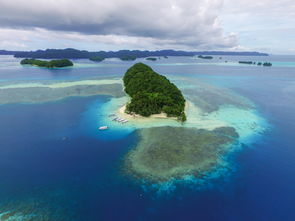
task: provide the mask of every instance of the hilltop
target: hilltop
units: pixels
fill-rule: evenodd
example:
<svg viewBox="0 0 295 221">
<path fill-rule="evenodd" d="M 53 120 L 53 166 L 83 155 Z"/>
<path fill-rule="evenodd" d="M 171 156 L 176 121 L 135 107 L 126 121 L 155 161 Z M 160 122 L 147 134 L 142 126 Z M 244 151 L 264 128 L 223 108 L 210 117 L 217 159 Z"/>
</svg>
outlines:
<svg viewBox="0 0 295 221">
<path fill-rule="evenodd" d="M 143 116 L 147 117 L 153 114 L 159 114 L 163 112 L 167 114 L 168 117 L 177 117 L 180 121 L 185 121 L 186 117 L 184 112 L 185 104 L 185 100 L 180 90 L 164 76 L 159 74 L 154 71 L 148 66 L 142 63 L 137 63 L 127 70 L 124 76 L 123 80 L 125 88 L 125 92 L 131 97 L 131 101 L 127 104 L 126 108 L 126 112 L 131 114 L 134 113 Z"/>
</svg>

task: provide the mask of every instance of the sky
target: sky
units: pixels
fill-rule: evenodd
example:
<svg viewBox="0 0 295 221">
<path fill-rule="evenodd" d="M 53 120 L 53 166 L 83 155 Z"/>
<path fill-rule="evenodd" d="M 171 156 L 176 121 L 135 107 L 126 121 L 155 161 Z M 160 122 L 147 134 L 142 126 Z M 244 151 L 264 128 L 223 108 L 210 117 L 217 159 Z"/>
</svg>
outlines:
<svg viewBox="0 0 295 221">
<path fill-rule="evenodd" d="M 170 49 L 196 51 L 205 50 L 240 51 L 257 51 L 275 54 L 295 54 L 295 0 L 180 0 L 0 0 L 0 49 L 13 50 L 33 50 L 51 48 L 71 48 L 84 49 L 89 51 L 131 49 L 148 50 Z"/>
</svg>

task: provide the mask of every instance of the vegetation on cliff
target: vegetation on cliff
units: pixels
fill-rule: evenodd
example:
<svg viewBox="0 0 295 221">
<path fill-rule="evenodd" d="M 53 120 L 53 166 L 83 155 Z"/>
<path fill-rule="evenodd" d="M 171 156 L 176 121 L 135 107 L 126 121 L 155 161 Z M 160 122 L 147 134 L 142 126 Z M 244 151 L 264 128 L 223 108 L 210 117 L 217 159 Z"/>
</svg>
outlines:
<svg viewBox="0 0 295 221">
<path fill-rule="evenodd" d="M 123 79 L 125 88 L 125 92 L 131 97 L 131 102 L 127 104 L 126 109 L 126 113 L 135 113 L 144 116 L 149 116 L 153 114 L 158 114 L 162 112 L 166 113 L 168 117 L 177 117 L 180 121 L 185 121 L 186 117 L 184 112 L 185 104 L 185 100 L 180 90 L 164 76 L 161 75 L 155 72 L 148 66 L 142 63 L 137 63 L 127 70 L 125 74 Z"/>
</svg>

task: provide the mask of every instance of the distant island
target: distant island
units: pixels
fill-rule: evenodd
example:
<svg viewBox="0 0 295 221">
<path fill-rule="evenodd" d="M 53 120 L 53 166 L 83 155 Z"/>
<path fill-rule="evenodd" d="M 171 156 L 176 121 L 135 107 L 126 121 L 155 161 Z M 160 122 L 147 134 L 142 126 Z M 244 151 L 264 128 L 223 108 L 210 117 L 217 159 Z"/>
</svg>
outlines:
<svg viewBox="0 0 295 221">
<path fill-rule="evenodd" d="M 239 61 L 239 64 L 249 64 L 250 65 L 254 63 L 255 62 L 249 61 Z"/>
<path fill-rule="evenodd" d="M 256 62 L 258 63 L 251 61 L 240 61 L 237 63 L 241 64 L 254 65 L 258 64 L 256 65 L 261 66 L 262 65 L 263 66 L 267 66 L 268 67 L 272 66 L 272 63 L 268 62 L 263 62 L 265 63 L 260 62 Z"/>
<path fill-rule="evenodd" d="M 59 68 L 64 67 L 73 66 L 73 64 L 70 60 L 66 59 L 56 60 L 47 61 L 34 59 L 24 59 L 19 63 L 22 65 L 31 65 L 40 67 L 51 68 Z"/>
<path fill-rule="evenodd" d="M 15 55 L 17 53 L 24 52 L 22 51 L 12 51 L 4 50 L 0 50 L 0 55 Z"/>
<path fill-rule="evenodd" d="M 132 61 L 136 60 L 137 57 L 133 55 L 125 55 L 118 57 L 123 61 Z"/>
<path fill-rule="evenodd" d="M 12 51 L 0 50 L 0 55 L 13 55 L 18 58 L 53 59 L 88 59 L 92 57 L 96 57 L 96 56 L 104 58 L 118 58 L 123 60 L 127 56 L 131 56 L 137 58 L 157 57 L 161 57 L 168 58 L 168 56 L 196 56 L 201 55 L 205 56 L 210 55 L 225 55 L 248 56 L 269 56 L 265 53 L 253 52 L 237 52 L 215 51 L 186 51 L 166 50 L 150 51 L 130 50 L 108 51 L 103 51 L 91 52 L 84 50 L 79 50 L 71 48 L 66 49 L 51 49 L 31 51 Z"/>
<path fill-rule="evenodd" d="M 272 63 L 268 62 L 265 62 L 261 65 L 266 66 L 272 66 Z"/>
<path fill-rule="evenodd" d="M 100 62 L 104 60 L 106 58 L 99 56 L 93 56 L 95 57 L 90 57 L 89 60 L 96 62 Z"/>
<path fill-rule="evenodd" d="M 123 78 L 125 88 L 125 92 L 131 97 L 131 101 L 127 104 L 125 112 L 129 114 L 138 114 L 147 117 L 153 114 L 159 114 L 163 112 L 167 114 L 168 117 L 177 117 L 181 121 L 186 121 L 186 116 L 184 112 L 185 104 L 185 100 L 180 90 L 164 76 L 161 75 L 152 70 L 150 67 L 142 63 L 137 63 L 127 70 Z"/>
<path fill-rule="evenodd" d="M 155 61 L 158 59 L 153 57 L 149 57 L 147 58 L 146 59 L 146 60 Z"/>
<path fill-rule="evenodd" d="M 211 56 L 207 56 L 199 55 L 198 58 L 203 59 L 213 59 L 213 57 Z"/>
</svg>

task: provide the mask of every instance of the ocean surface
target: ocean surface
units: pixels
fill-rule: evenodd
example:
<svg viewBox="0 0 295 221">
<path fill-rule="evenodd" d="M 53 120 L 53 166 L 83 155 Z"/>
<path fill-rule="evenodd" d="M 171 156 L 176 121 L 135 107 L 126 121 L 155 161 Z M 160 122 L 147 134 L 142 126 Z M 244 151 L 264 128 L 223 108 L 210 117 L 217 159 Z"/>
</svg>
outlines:
<svg viewBox="0 0 295 221">
<path fill-rule="evenodd" d="M 242 114 L 235 109 L 225 108 L 209 119 L 220 119 L 236 127 L 242 138 L 238 146 L 225 156 L 227 167 L 213 172 L 205 179 L 192 180 L 186 179 L 160 184 L 144 183 L 126 175 L 122 170 L 122 162 L 126 153 L 136 145 L 139 139 L 134 128 L 127 124 L 123 127 L 99 132 L 96 127 L 106 124 L 108 105 L 114 101 L 110 95 L 81 96 L 72 96 L 46 102 L 24 103 L 19 102 L 0 105 L 0 220 L 28 220 L 111 221 L 115 220 L 142 221 L 174 220 L 191 221 L 199 220 L 206 221 L 291 221 L 295 220 L 295 138 L 295 56 L 244 57 L 230 56 L 215 57 L 212 61 L 188 57 L 176 57 L 162 58 L 154 62 L 141 59 L 133 62 L 108 59 L 100 63 L 95 63 L 85 60 L 74 60 L 75 66 L 71 68 L 51 69 L 23 66 L 19 64 L 20 59 L 16 59 L 11 56 L 0 56 L 0 87 L 7 85 L 76 81 L 95 79 L 120 79 L 132 64 L 141 61 L 151 66 L 155 71 L 166 76 L 182 88 L 190 88 L 190 82 L 197 82 L 211 91 L 228 91 L 253 106 L 252 112 Z M 238 60 L 272 62 L 272 68 L 238 64 Z M 250 117 L 261 128 L 253 133 L 242 126 L 247 122 Z"/>
</svg>

